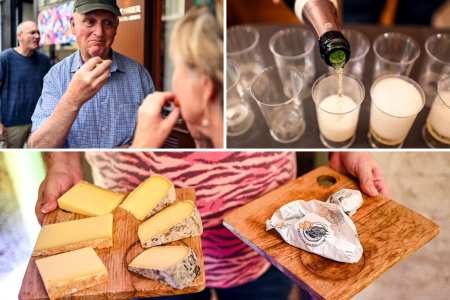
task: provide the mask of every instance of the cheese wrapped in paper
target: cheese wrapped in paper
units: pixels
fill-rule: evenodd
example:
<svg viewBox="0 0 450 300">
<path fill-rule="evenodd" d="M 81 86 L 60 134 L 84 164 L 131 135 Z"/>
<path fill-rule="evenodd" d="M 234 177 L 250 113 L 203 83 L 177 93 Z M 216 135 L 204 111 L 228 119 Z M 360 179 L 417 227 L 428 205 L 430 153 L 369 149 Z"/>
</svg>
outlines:
<svg viewBox="0 0 450 300">
<path fill-rule="evenodd" d="M 363 199 L 360 191 L 348 189 L 342 189 L 333 194 L 328 198 L 326 202 L 336 204 L 340 206 L 344 212 L 346 212 L 351 217 L 356 211 L 363 203 Z"/>
<path fill-rule="evenodd" d="M 352 221 L 338 204 L 313 200 L 307 202 L 302 200 L 297 200 L 282 206 L 279 210 L 275 212 L 271 219 L 266 222 L 266 230 L 276 229 L 287 243 L 291 245 L 299 248 L 336 261 L 348 263 L 355 263 L 359 261 L 363 253 L 363 250 L 358 237 L 355 225 Z M 355 210 L 350 210 L 354 213 Z"/>
</svg>

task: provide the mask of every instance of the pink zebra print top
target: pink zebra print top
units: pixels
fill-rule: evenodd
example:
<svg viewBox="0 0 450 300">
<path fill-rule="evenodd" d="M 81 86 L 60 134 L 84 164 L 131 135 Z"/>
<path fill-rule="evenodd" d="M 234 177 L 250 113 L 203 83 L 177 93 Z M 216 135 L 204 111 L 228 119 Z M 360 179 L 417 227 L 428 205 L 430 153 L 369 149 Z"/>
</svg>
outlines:
<svg viewBox="0 0 450 300">
<path fill-rule="evenodd" d="M 203 250 L 207 283 L 208 287 L 226 288 L 243 284 L 256 279 L 269 268 L 270 263 L 258 254 L 223 226 L 222 221 L 224 215 L 260 196 L 294 179 L 296 174 L 296 165 L 295 154 L 288 152 L 281 153 L 277 152 L 87 152 L 86 157 L 92 166 L 95 184 L 116 191 L 130 191 L 134 189 L 143 181 L 153 174 L 163 175 L 172 181 L 176 187 L 181 188 L 193 187 L 196 192 L 198 209 L 202 219 L 204 231 L 201 237 Z"/>
</svg>

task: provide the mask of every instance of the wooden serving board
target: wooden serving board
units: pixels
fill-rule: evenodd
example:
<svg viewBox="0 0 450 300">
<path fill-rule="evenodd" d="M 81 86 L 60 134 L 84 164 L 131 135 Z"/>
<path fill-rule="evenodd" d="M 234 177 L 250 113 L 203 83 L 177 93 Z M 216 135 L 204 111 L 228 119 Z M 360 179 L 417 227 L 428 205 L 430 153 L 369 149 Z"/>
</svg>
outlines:
<svg viewBox="0 0 450 300">
<path fill-rule="evenodd" d="M 203 256 L 200 235 L 163 245 L 186 245 L 193 249 L 201 269 L 201 274 L 189 287 L 179 290 L 175 289 L 170 286 L 152 280 L 139 277 L 128 271 L 124 264 L 124 256 L 128 248 L 132 247 L 127 254 L 127 264 L 131 262 L 137 255 L 144 251 L 140 243 L 132 246 L 139 239 L 137 234 L 138 226 L 143 223 L 135 218 L 132 214 L 125 210 L 118 207 L 113 211 L 113 246 L 107 249 L 95 250 L 108 270 L 109 281 L 105 283 L 89 288 L 59 299 L 69 300 L 90 299 L 125 299 L 194 293 L 204 290 L 206 285 Z M 34 260 L 44 258 L 44 256 L 31 258 L 25 274 L 19 295 L 19 300 L 40 300 L 49 299 Z M 45 216 L 44 225 L 85 218 L 83 215 L 65 212 L 58 208 Z M 184 200 L 190 200 L 196 203 L 195 189 L 176 189 L 177 198 L 174 204 Z"/>
<path fill-rule="evenodd" d="M 364 254 L 358 263 L 353 264 L 337 262 L 305 251 L 287 244 L 276 230 L 266 231 L 266 223 L 281 206 L 296 200 L 317 200 L 326 201 L 331 194 L 344 188 L 360 190 L 358 183 L 327 167 L 321 167 L 257 199 L 225 216 L 224 221 L 225 226 L 294 281 L 318 300 L 325 299 L 329 300 L 336 299 L 342 300 L 350 299 L 395 265 L 406 258 L 439 234 L 440 228 L 437 224 L 413 211 L 380 194 L 375 197 L 370 197 L 362 193 L 364 200 L 363 205 L 351 218 L 356 226 L 363 249 Z M 327 186 L 318 183 L 324 179 L 336 181 L 333 185 Z"/>
</svg>

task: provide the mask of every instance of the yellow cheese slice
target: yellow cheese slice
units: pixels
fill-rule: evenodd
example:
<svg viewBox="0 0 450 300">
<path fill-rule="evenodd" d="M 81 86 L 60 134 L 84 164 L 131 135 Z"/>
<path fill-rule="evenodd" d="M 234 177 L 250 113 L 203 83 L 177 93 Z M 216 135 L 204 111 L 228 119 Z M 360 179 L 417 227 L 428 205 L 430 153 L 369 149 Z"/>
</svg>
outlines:
<svg viewBox="0 0 450 300">
<path fill-rule="evenodd" d="M 154 247 L 147 250 L 142 253 L 132 261 L 132 263 L 128 265 L 128 269 L 133 272 L 145 277 L 171 286 L 177 289 L 181 289 L 190 285 L 200 274 L 200 267 L 194 253 L 190 248 L 182 246 L 169 246 L 167 247 Z"/>
<path fill-rule="evenodd" d="M 199 213 L 192 201 L 184 201 L 177 204 L 170 206 L 157 214 L 139 226 L 138 233 L 141 243 L 144 248 L 152 247 L 174 241 L 193 236 L 199 235 L 202 233 L 203 229 Z"/>
<path fill-rule="evenodd" d="M 93 217 L 109 214 L 124 200 L 125 196 L 121 194 L 102 188 L 84 181 L 81 181 L 74 186 L 58 199 L 58 206 L 62 209 L 66 211 L 77 213 Z"/>
<path fill-rule="evenodd" d="M 46 225 L 42 227 L 40 232 L 32 256 L 47 255 L 51 255 L 75 250 L 91 246 L 95 249 L 100 249 L 107 248 L 112 246 L 113 228 L 113 217 L 112 213 L 107 215 L 71 221 L 54 224 Z"/>
<path fill-rule="evenodd" d="M 108 273 L 106 268 L 103 263 L 95 252 L 92 247 L 89 247 L 70 252 L 56 255 L 41 259 L 36 261 L 37 267 L 50 299 L 56 299 L 99 284 L 108 281 Z"/>
<path fill-rule="evenodd" d="M 147 268 L 160 269 L 169 267 L 179 262 L 185 258 L 189 253 L 189 248 L 181 246 L 175 246 L 171 247 L 154 247 L 147 250 L 142 253 L 133 260 L 128 266 L 138 266 Z"/>
<path fill-rule="evenodd" d="M 165 177 L 157 175 L 153 175 L 136 188 L 119 207 L 123 208 L 133 214 L 137 219 L 142 220 L 147 219 L 172 203 L 176 199 L 176 195 L 174 185 Z"/>
</svg>

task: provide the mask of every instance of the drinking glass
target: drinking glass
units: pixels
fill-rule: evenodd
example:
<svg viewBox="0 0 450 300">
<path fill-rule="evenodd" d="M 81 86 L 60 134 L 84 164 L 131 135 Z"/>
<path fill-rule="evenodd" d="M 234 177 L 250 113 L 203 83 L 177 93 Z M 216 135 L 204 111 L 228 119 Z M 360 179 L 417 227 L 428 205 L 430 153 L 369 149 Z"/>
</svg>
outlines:
<svg viewBox="0 0 450 300">
<path fill-rule="evenodd" d="M 241 77 L 240 81 L 245 89 L 249 89 L 252 79 L 264 69 L 264 64 L 259 44 L 259 38 L 260 36 L 258 30 L 252 26 L 244 25 L 234 26 L 228 29 L 227 30 L 227 58 L 234 61 L 239 65 L 241 72 Z"/>
<path fill-rule="evenodd" d="M 316 44 L 316 40 L 313 34 L 308 30 L 297 27 L 280 30 L 274 34 L 269 41 L 269 47 L 274 56 L 275 61 L 278 66 L 290 66 L 296 68 L 302 75 L 304 82 L 301 94 L 301 99 L 309 98 L 311 94 L 311 88 L 315 75 L 315 71 L 314 48 Z"/>
<path fill-rule="evenodd" d="M 417 42 L 407 35 L 395 32 L 389 32 L 381 35 L 376 38 L 373 45 L 373 49 L 375 54 L 374 81 L 382 76 L 389 74 L 393 74 L 409 76 L 414 63 L 420 55 L 420 48 Z"/>
<path fill-rule="evenodd" d="M 365 35 L 358 31 L 349 29 L 343 29 L 342 33 L 349 42 L 351 46 L 351 57 L 349 61 L 345 64 L 344 69 L 344 73 L 349 73 L 354 75 L 359 78 L 361 81 L 364 73 L 365 60 L 368 52 L 370 48 L 370 41 Z M 330 72 L 336 71 L 332 67 L 328 67 Z"/>
<path fill-rule="evenodd" d="M 371 95 L 372 101 L 370 115 L 370 128 L 368 134 L 369 142 L 373 148 L 401 148 L 408 133 L 417 115 L 423 109 L 425 102 L 425 95 L 420 85 L 408 77 L 400 75 L 385 75 L 374 82 L 371 88 Z"/>
<path fill-rule="evenodd" d="M 343 74 L 342 82 L 344 98 L 339 101 L 337 96 L 339 87 L 336 72 L 330 72 L 319 77 L 314 84 L 312 90 L 312 96 L 316 105 L 316 109 L 321 141 L 327 148 L 348 148 L 354 141 L 359 115 L 360 107 L 365 95 L 365 90 L 361 81 L 355 76 L 351 74 Z"/>
<path fill-rule="evenodd" d="M 428 38 L 425 43 L 426 56 L 422 65 L 419 82 L 425 93 L 426 99 L 426 106 L 430 107 L 437 95 L 437 85 L 443 74 L 450 74 L 450 34 L 436 34 Z"/>
<path fill-rule="evenodd" d="M 226 106 L 226 114 L 227 136 L 237 136 L 246 132 L 252 125 L 254 121 L 254 114 L 248 102 L 241 94 L 238 88 L 240 80 L 240 69 L 236 62 L 229 60 L 227 62 L 227 70 L 226 74 L 227 78 L 227 86 L 226 97 L 227 101 Z"/>
<path fill-rule="evenodd" d="M 422 135 L 427 145 L 431 148 L 450 148 L 450 76 L 446 75 L 438 82 L 438 93 L 433 103 L 425 125 L 423 126 Z"/>
<path fill-rule="evenodd" d="M 288 66 L 277 66 L 275 65 L 267 68 L 252 81 L 250 88 L 251 95 L 256 100 L 267 123 L 270 129 L 270 133 L 275 140 L 282 143 L 290 143 L 299 139 L 304 132 L 306 125 L 305 125 L 303 105 L 297 105 L 302 103 L 299 99 L 303 83 L 302 77 L 299 71 L 292 67 Z M 289 85 L 289 89 L 284 88 Z M 284 92 L 289 90 L 289 93 Z"/>
</svg>

